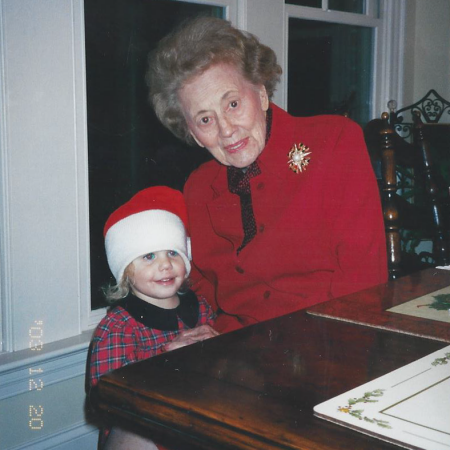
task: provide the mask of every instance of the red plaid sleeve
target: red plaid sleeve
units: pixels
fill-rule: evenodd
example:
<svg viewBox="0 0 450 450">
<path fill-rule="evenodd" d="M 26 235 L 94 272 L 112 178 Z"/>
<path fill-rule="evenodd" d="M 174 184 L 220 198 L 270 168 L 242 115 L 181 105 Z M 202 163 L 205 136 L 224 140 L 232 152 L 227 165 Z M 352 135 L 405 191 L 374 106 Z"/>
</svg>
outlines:
<svg viewBox="0 0 450 450">
<path fill-rule="evenodd" d="M 211 325 L 209 326 L 214 327 L 216 315 L 209 304 L 203 296 L 199 296 L 198 298 L 199 304 L 199 319 L 197 325 L 198 326 L 206 324 Z"/>
<path fill-rule="evenodd" d="M 123 366 L 136 361 L 136 340 L 134 336 L 135 332 L 133 328 L 132 324 L 128 324 L 131 318 L 122 308 L 116 308 L 103 319 L 98 326 L 94 334 L 91 354 L 90 359 L 90 382 L 91 386 L 95 386 L 101 376 Z"/>
<path fill-rule="evenodd" d="M 107 314 L 97 327 L 93 337 L 90 354 L 89 363 L 89 383 L 91 387 L 96 385 L 100 377 L 107 373 L 124 366 L 162 353 L 164 344 L 175 338 L 179 331 L 166 331 L 149 328 L 137 321 L 126 311 L 122 307 L 117 307 Z"/>
</svg>

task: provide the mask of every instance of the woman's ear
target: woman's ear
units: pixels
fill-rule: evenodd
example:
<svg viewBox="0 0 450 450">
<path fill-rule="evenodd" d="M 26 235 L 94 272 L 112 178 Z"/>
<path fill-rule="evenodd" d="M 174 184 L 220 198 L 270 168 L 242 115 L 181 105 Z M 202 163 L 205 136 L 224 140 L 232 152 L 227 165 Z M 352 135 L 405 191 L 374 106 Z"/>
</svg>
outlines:
<svg viewBox="0 0 450 450">
<path fill-rule="evenodd" d="M 267 111 L 269 107 L 269 100 L 268 95 L 266 89 L 264 85 L 261 85 L 259 93 L 260 96 L 261 106 L 263 110 L 263 111 Z"/>
<path fill-rule="evenodd" d="M 192 131 L 190 131 L 191 136 L 192 136 L 195 141 L 200 147 L 204 148 L 205 146 L 200 142 Z"/>
</svg>

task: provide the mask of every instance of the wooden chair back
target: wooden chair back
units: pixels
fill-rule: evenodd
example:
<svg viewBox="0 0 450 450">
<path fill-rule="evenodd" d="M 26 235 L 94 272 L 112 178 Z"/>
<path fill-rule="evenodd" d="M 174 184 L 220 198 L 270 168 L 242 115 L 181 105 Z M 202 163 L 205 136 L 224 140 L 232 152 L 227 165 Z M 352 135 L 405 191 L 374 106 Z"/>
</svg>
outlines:
<svg viewBox="0 0 450 450">
<path fill-rule="evenodd" d="M 385 224 L 388 259 L 388 268 L 391 279 L 434 265 L 446 265 L 450 263 L 448 242 L 446 232 L 447 226 L 442 209 L 439 188 L 434 179 L 433 164 L 428 142 L 425 135 L 422 122 L 419 114 L 415 114 L 413 132 L 414 137 L 412 143 L 408 143 L 399 136 L 390 122 L 388 113 L 383 113 L 380 119 L 374 119 L 367 124 L 364 130 L 366 142 L 379 186 Z M 410 254 L 402 250 L 401 230 L 419 230 L 425 236 L 433 240 L 433 246 L 431 254 L 427 254 L 428 262 L 422 260 L 423 254 Z M 400 167 L 410 169 L 412 173 L 421 178 L 416 186 L 423 186 L 425 202 L 421 205 L 409 201 L 400 195 L 398 183 Z"/>
</svg>

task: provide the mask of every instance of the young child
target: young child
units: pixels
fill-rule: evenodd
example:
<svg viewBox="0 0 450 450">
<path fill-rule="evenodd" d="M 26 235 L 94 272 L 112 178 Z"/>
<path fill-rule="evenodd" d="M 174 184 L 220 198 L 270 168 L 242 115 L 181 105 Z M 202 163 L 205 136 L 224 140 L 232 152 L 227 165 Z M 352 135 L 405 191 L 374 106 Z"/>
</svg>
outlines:
<svg viewBox="0 0 450 450">
<path fill-rule="evenodd" d="M 95 387 L 101 376 L 118 368 L 156 355 L 164 351 L 164 346 L 175 338 L 181 331 L 203 325 L 213 326 L 214 313 L 204 298 L 199 298 L 186 286 L 191 267 L 189 239 L 186 234 L 187 220 L 187 211 L 181 192 L 162 186 L 142 190 L 111 214 L 104 227 L 105 245 L 108 263 L 117 284 L 108 288 L 105 293 L 108 300 L 117 302 L 98 325 L 92 340 L 88 364 L 88 383 L 90 388 Z M 129 432 L 113 430 L 105 448 L 122 448 L 121 444 L 113 445 L 112 441 L 126 441 L 124 448 L 153 448 L 151 442 Z M 108 433 L 104 433 L 99 440 L 102 447 Z M 218 334 L 211 330 L 211 335 Z"/>
</svg>

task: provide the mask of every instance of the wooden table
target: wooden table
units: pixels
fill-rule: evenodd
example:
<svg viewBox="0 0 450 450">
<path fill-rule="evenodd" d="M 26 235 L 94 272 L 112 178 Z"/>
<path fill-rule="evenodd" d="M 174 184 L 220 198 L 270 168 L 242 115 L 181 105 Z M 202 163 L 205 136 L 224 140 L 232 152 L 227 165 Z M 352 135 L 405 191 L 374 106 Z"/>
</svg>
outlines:
<svg viewBox="0 0 450 450">
<path fill-rule="evenodd" d="M 333 300 L 308 308 L 308 313 L 323 317 L 347 321 L 361 325 L 387 329 L 396 332 L 405 333 L 442 341 L 450 344 L 450 323 L 441 321 L 429 320 L 404 314 L 392 313 L 389 309 L 443 288 L 450 286 L 450 270 L 428 269 L 383 285 L 379 285 L 374 288 Z M 449 318 L 449 313 L 441 310 L 442 314 Z M 363 308 L 358 306 L 364 304 Z"/>
<path fill-rule="evenodd" d="M 119 369 L 101 379 L 96 402 L 99 408 L 120 423 L 129 423 L 157 438 L 166 438 L 179 450 L 186 450 L 191 445 L 205 450 L 220 449 L 394 449 L 398 447 L 317 418 L 313 414 L 313 406 L 385 374 L 448 345 L 444 342 L 309 315 L 305 310 L 259 324 Z M 432 274 L 426 272 L 421 281 L 429 284 Z M 422 283 L 416 278 L 415 284 L 418 291 L 423 292 Z M 391 291 L 399 284 L 398 280 L 387 284 Z M 450 272 L 442 276 L 450 286 Z M 371 295 L 380 295 L 380 289 L 374 288 Z M 369 291 L 364 291 L 364 297 L 370 296 Z"/>
</svg>

